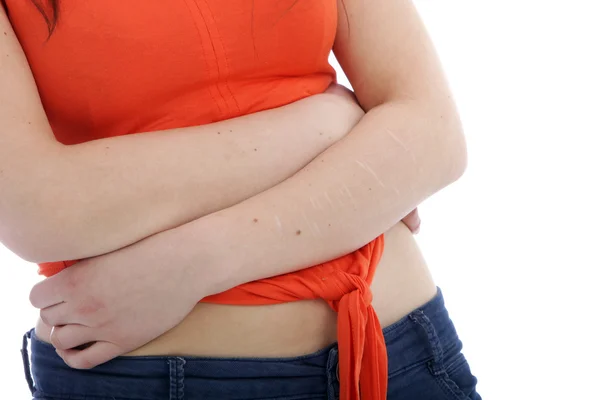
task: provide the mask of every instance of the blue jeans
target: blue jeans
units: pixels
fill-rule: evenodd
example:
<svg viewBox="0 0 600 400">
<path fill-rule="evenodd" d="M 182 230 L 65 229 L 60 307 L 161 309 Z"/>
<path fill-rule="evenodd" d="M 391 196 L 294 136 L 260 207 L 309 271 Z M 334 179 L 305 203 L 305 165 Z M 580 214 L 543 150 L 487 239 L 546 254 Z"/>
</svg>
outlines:
<svg viewBox="0 0 600 400">
<path fill-rule="evenodd" d="M 336 343 L 311 355 L 289 358 L 219 358 L 158 356 L 120 357 L 90 370 L 77 370 L 69 368 L 56 353 L 51 345 L 39 340 L 32 329 L 24 335 L 22 351 L 26 377 L 34 399 L 55 400 L 193 400 L 215 399 L 324 400 L 337 400 L 339 396 L 339 384 L 337 376 L 338 352 Z M 432 300 L 392 325 L 383 329 L 387 346 L 389 367 L 388 400 L 481 400 L 475 389 L 477 381 L 461 351 L 462 344 L 448 315 L 440 289 Z M 31 368 L 27 347 L 31 341 Z"/>
</svg>

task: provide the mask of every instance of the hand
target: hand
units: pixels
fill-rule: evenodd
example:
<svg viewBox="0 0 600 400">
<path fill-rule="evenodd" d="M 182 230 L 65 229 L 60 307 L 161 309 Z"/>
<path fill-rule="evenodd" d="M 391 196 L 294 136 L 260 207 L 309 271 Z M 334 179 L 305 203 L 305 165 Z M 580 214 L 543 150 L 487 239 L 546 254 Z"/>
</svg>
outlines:
<svg viewBox="0 0 600 400">
<path fill-rule="evenodd" d="M 333 113 L 325 118 L 336 121 L 339 120 L 350 122 L 350 125 L 347 130 L 347 134 L 356 125 L 365 114 L 356 97 L 354 92 L 343 86 L 336 83 L 330 85 L 326 91 L 321 95 L 331 99 L 337 106 L 340 106 L 341 113 Z"/>
<path fill-rule="evenodd" d="M 30 296 L 31 303 L 41 310 L 41 319 L 53 328 L 50 341 L 56 348 L 58 353 L 69 366 L 79 369 L 91 368 L 138 348 L 164 333 L 181 322 L 203 296 L 194 285 L 187 268 L 176 260 L 174 254 L 151 237 L 115 252 L 84 260 L 37 284 L 32 290 Z M 73 348 L 93 343 L 82 351 Z"/>
<path fill-rule="evenodd" d="M 418 208 L 416 208 L 412 211 L 402 219 L 402 221 L 409 229 L 413 234 L 418 234 L 420 230 L 420 226 L 421 222 L 420 218 L 418 214 Z"/>
<path fill-rule="evenodd" d="M 337 95 L 347 99 L 347 100 L 355 103 L 358 104 L 357 98 L 356 97 L 354 93 L 349 89 L 344 86 L 337 83 L 333 83 L 326 89 L 325 93 Z"/>
</svg>

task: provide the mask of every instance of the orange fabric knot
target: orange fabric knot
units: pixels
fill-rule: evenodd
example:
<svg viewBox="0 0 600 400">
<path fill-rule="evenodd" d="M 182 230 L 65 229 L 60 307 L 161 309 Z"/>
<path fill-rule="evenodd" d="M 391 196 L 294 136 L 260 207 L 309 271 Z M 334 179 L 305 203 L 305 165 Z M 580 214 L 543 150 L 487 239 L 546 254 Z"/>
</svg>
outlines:
<svg viewBox="0 0 600 400">
<path fill-rule="evenodd" d="M 339 354 L 340 400 L 355 400 L 359 399 L 380 400 L 386 400 L 388 367 L 386 347 L 381 327 L 377 316 L 371 304 L 372 298 L 372 293 L 368 284 L 361 276 L 354 275 L 338 270 L 335 282 L 341 285 L 326 288 L 323 298 L 328 300 L 333 309 L 338 312 L 338 327 L 337 331 Z"/>
<path fill-rule="evenodd" d="M 385 400 L 387 392 L 388 372 L 387 352 L 384 337 L 379 321 L 371 304 L 372 296 L 370 285 L 384 249 L 384 235 L 381 236 L 352 253 L 316 266 L 288 274 L 247 283 L 222 293 L 204 298 L 202 302 L 221 304 L 272 304 L 309 299 L 324 299 L 338 314 L 338 326 L 337 330 L 339 354 L 340 400 Z"/>
</svg>

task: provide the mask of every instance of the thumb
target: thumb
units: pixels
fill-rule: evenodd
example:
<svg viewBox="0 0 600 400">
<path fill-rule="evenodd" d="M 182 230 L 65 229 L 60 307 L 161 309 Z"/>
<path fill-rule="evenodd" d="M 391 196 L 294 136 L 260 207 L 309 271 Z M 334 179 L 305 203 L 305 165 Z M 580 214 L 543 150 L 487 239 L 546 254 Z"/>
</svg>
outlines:
<svg viewBox="0 0 600 400">
<path fill-rule="evenodd" d="M 56 350 L 57 354 L 62 358 L 69 367 L 76 369 L 90 369 L 113 359 L 124 353 L 120 347 L 110 342 L 97 342 L 83 350 L 76 350 L 72 349 L 66 350 Z"/>
</svg>

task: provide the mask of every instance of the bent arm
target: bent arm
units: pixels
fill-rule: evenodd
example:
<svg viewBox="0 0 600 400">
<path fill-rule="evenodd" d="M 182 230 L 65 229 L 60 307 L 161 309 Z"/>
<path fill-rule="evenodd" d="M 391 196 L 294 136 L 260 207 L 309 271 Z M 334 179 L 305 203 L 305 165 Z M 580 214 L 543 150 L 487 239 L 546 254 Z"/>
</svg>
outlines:
<svg viewBox="0 0 600 400">
<path fill-rule="evenodd" d="M 138 243 L 148 251 L 162 249 L 189 268 L 200 289 L 206 289 L 207 279 L 213 279 L 209 293 L 215 293 L 246 282 L 290 272 L 327 261 L 356 250 L 387 230 L 427 198 L 459 178 L 466 167 L 466 147 L 459 118 L 432 44 L 412 3 L 404 0 L 343 0 L 348 11 L 349 31 L 340 1 L 340 26 L 334 51 L 355 89 L 359 102 L 369 111 L 350 134 L 332 146 L 295 175 L 276 186 L 239 204 Z"/>
<path fill-rule="evenodd" d="M 106 253 L 126 246 L 151 235 L 180 225 L 237 203 L 275 185 L 293 174 L 349 131 L 363 114 L 350 100 L 341 100 L 339 95 L 325 94 L 314 96 L 280 108 L 209 125 L 109 138 L 66 147 L 55 140 L 42 106 L 36 86 L 25 57 L 4 12 L 0 10 L 0 161 L 0 242 L 32 263 L 84 258 Z"/>
</svg>

